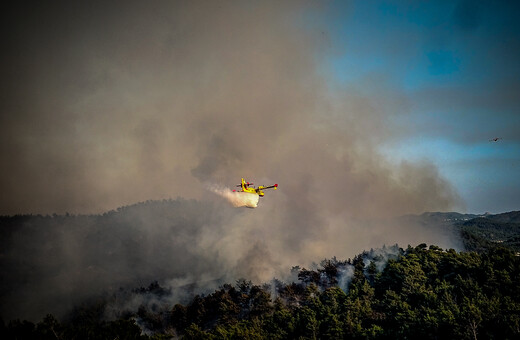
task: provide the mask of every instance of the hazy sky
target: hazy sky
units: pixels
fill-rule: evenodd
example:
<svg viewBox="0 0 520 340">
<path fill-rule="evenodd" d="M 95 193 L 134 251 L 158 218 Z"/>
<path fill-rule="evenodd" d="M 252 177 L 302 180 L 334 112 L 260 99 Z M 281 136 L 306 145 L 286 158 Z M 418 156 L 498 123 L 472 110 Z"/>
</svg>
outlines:
<svg viewBox="0 0 520 340">
<path fill-rule="evenodd" d="M 509 1 L 134 1 L 88 1 L 83 4 L 67 1 L 28 1 L 2 10 L 1 96 L 0 105 L 0 214 L 33 213 L 84 213 L 101 212 L 143 200 L 181 197 L 201 199 L 208 197 L 207 183 L 232 186 L 245 177 L 260 184 L 280 183 L 277 204 L 293 214 L 296 222 L 317 223 L 323 214 L 338 219 L 444 210 L 501 212 L 520 209 L 520 25 L 517 20 L 518 6 Z M 497 143 L 488 140 L 501 137 Z"/>
<path fill-rule="evenodd" d="M 371 97 L 378 96 L 380 89 L 373 79 L 378 79 L 404 97 L 407 105 L 401 115 L 392 119 L 392 123 L 403 127 L 402 134 L 378 146 L 389 159 L 414 161 L 424 159 L 433 162 L 440 172 L 456 189 L 463 199 L 468 212 L 499 212 L 520 209 L 520 57 L 520 24 L 516 18 L 520 5 L 511 1 L 360 1 L 349 2 L 335 1 L 330 10 L 337 15 L 331 15 L 329 30 L 332 45 L 340 49 L 338 53 L 329 57 L 327 67 L 334 73 L 333 77 L 348 87 Z M 503 138 L 496 143 L 488 142 L 495 137 Z"/>
</svg>

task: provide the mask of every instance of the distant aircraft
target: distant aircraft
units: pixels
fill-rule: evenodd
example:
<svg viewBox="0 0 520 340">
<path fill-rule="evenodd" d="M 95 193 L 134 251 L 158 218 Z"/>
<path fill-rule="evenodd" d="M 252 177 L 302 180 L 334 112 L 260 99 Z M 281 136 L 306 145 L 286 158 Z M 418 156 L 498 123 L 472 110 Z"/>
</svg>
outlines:
<svg viewBox="0 0 520 340">
<path fill-rule="evenodd" d="M 498 142 L 496 141 L 503 139 L 501 138 L 497 137 L 492 139 L 488 140 L 491 142 Z"/>
<path fill-rule="evenodd" d="M 260 195 L 258 196 L 263 198 L 264 194 L 263 190 L 266 189 L 274 188 L 276 190 L 279 184 L 275 184 L 270 186 L 260 186 L 256 188 L 252 185 L 255 183 L 246 182 L 243 177 L 241 180 L 241 184 L 237 185 L 237 187 L 241 187 L 241 191 L 240 189 L 239 192 L 243 192 L 256 194 Z M 234 193 L 237 190 L 233 190 Z"/>
</svg>

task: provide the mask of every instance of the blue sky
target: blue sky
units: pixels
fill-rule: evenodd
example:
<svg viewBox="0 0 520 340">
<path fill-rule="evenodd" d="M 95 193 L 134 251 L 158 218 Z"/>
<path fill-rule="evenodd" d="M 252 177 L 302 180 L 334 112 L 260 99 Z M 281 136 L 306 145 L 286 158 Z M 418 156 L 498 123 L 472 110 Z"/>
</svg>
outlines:
<svg viewBox="0 0 520 340">
<path fill-rule="evenodd" d="M 356 87 L 367 96 L 377 96 L 378 87 L 359 86 L 365 78 L 377 75 L 387 80 L 392 87 L 406 98 L 408 111 L 391 119 L 404 132 L 403 136 L 380 145 L 380 150 L 391 162 L 410 161 L 428 161 L 438 167 L 439 172 L 453 184 L 465 202 L 468 212 L 500 212 L 520 209 L 520 24 L 517 19 L 520 6 L 504 1 L 335 1 L 328 14 L 329 37 L 334 51 L 325 63 L 335 81 L 344 86 Z M 503 138 L 495 143 L 488 140 L 496 137 Z"/>
</svg>

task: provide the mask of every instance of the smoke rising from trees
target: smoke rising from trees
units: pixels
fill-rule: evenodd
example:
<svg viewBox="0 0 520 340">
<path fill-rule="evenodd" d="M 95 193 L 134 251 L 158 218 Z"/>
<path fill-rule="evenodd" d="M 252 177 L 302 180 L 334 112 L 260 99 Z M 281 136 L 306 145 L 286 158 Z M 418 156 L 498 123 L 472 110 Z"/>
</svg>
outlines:
<svg viewBox="0 0 520 340">
<path fill-rule="evenodd" d="M 439 228 L 388 221 L 346 224 L 335 229 L 317 226 L 310 234 L 303 234 L 287 221 L 277 221 L 281 214 L 267 216 L 263 205 L 256 209 L 234 208 L 216 196 L 215 202 L 178 199 L 146 202 L 126 207 L 100 215 L 82 216 L 24 216 L 4 217 L 0 218 L 0 269 L 4 274 L 0 283 L 1 317 L 5 320 L 20 318 L 39 320 L 49 312 L 59 317 L 69 312 L 72 307 L 97 296 L 108 294 L 117 294 L 120 288 L 130 289 L 147 286 L 156 279 L 163 286 L 172 288 L 166 299 L 169 303 L 184 302 L 193 293 L 210 292 L 222 284 L 244 278 L 259 284 L 276 278 L 289 283 L 296 279 L 289 271 L 295 265 L 305 267 L 324 258 L 336 256 L 343 258 L 351 257 L 357 251 L 398 241 L 402 244 L 415 244 L 422 240 L 434 242 L 442 246 L 459 248 L 456 235 L 451 231 L 441 233 Z M 142 302 L 118 298 L 118 304 L 107 313 L 115 316 L 118 308 L 127 309 Z M 348 275 L 344 275 L 343 286 L 348 285 Z M 379 256 L 382 262 L 387 256 Z"/>
</svg>

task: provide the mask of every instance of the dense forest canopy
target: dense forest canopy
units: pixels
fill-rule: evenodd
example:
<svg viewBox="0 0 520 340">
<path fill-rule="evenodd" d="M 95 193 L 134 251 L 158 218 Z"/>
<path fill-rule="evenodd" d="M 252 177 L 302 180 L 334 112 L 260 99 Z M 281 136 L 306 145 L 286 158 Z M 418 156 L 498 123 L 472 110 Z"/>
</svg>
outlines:
<svg viewBox="0 0 520 340">
<path fill-rule="evenodd" d="M 17 320 L 1 324 L 3 338 L 84 339 L 112 339 L 116 338 L 137 339 L 164 339 L 174 337 L 189 339 L 406 339 L 514 339 L 520 336 L 520 267 L 520 257 L 512 250 L 502 247 L 494 247 L 483 252 L 459 252 L 422 244 L 404 249 L 396 246 L 365 252 L 345 261 L 334 259 L 323 260 L 317 269 L 293 268 L 298 274 L 298 282 L 286 283 L 277 280 L 261 285 L 256 285 L 247 280 L 239 280 L 233 284 L 224 284 L 209 295 L 196 295 L 189 303 L 176 305 L 142 304 L 137 310 L 122 312 L 116 320 L 107 320 L 105 311 L 118 298 L 117 294 L 98 299 L 75 309 L 68 317 L 60 322 L 51 314 L 36 324 Z M 148 287 L 126 292 L 127 296 L 154 296 L 156 301 L 172 292 L 155 282 Z M 381 267 L 383 256 L 388 256 L 385 265 Z"/>
<path fill-rule="evenodd" d="M 417 216 L 404 216 L 397 220 L 421 224 L 423 228 L 443 232 L 449 229 L 459 235 L 465 252 L 424 243 L 404 248 L 395 245 L 364 251 L 350 259 L 329 258 L 309 267 L 294 266 L 285 276 L 259 283 L 246 276 L 237 280 L 230 280 L 223 275 L 217 280 L 191 282 L 171 281 L 163 279 L 185 269 L 169 257 L 165 259 L 161 249 L 172 240 L 167 238 L 155 248 L 140 247 L 138 242 L 147 242 L 142 231 L 129 221 L 155 216 L 152 227 L 166 236 L 172 227 L 186 238 L 190 232 L 202 232 L 206 215 L 200 214 L 194 224 L 191 216 L 200 209 L 198 201 L 176 201 L 148 202 L 96 216 L 21 216 L 1 217 L 2 272 L 11 274 L 11 279 L 2 275 L 2 309 L 30 308 L 33 302 L 28 295 L 17 300 L 6 296 L 42 273 L 31 272 L 31 268 L 58 274 L 52 282 L 42 282 L 42 289 L 34 293 L 52 295 L 52 284 L 69 279 L 60 275 L 59 262 L 26 262 L 46 255 L 61 258 L 67 249 L 55 249 L 51 241 L 38 245 L 28 237 L 26 247 L 13 254 L 23 254 L 33 246 L 33 255 L 15 259 L 9 248 L 13 241 L 31 233 L 60 235 L 65 239 L 80 232 L 99 246 L 94 249 L 80 249 L 85 257 L 75 262 L 62 264 L 96 269 L 116 274 L 128 269 L 116 267 L 125 259 L 133 260 L 134 268 L 141 273 L 152 258 L 157 261 L 152 269 L 133 286 L 103 287 L 108 281 L 98 282 L 97 290 L 75 297 L 74 306 L 58 315 L 52 312 L 52 305 L 34 306 L 48 309 L 47 315 L 37 320 L 0 317 L 0 334 L 7 339 L 164 339 L 181 337 L 187 339 L 227 339 L 231 338 L 272 339 L 393 339 L 397 338 L 454 339 L 514 339 L 520 336 L 520 255 L 518 245 L 520 222 L 518 212 L 495 215 L 466 215 L 454 213 L 427 213 Z M 184 248 L 177 250 L 178 259 L 186 259 L 188 264 L 203 261 L 198 266 L 208 268 L 215 264 L 209 257 L 202 261 Z M 106 251 L 105 244 L 115 244 L 118 250 L 99 257 L 95 253 Z M 74 279 L 74 284 L 96 273 L 91 270 Z M 117 239 L 118 233 L 107 234 L 102 231 L 108 228 L 122 233 Z M 23 271 L 32 273 L 35 277 L 20 276 Z M 214 217 L 215 212 L 209 209 L 204 211 Z M 59 228 L 66 220 L 68 229 Z M 221 213 L 222 223 L 229 217 Z M 191 224 L 188 231 L 185 222 L 189 220 Z M 152 277 L 159 271 L 163 277 Z M 70 248 L 82 246 L 74 242 Z M 106 257 L 109 261 L 95 262 Z M 13 283 L 12 276 L 20 279 Z"/>
</svg>

